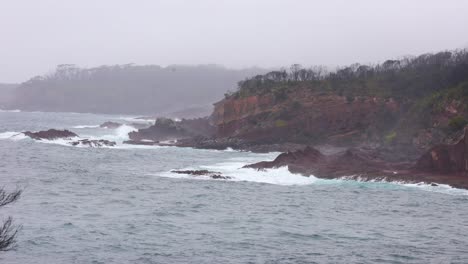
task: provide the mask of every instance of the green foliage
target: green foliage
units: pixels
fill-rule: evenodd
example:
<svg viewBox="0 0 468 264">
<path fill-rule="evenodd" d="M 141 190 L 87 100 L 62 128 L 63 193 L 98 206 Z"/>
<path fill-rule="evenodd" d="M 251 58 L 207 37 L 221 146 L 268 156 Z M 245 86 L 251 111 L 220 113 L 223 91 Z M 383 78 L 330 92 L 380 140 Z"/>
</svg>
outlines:
<svg viewBox="0 0 468 264">
<path fill-rule="evenodd" d="M 323 67 L 313 67 L 305 70 L 299 65 L 292 65 L 290 71 L 275 71 L 262 75 L 258 75 L 240 82 L 236 94 L 242 97 L 273 92 L 276 98 L 281 101 L 285 96 L 283 89 L 291 91 L 299 87 L 310 87 L 318 92 L 329 92 L 346 96 L 349 103 L 352 97 L 361 96 L 374 96 L 384 98 L 393 98 L 399 100 L 416 99 L 454 87 L 463 82 L 468 82 L 468 50 L 457 50 L 449 52 L 441 52 L 434 54 L 424 54 L 417 57 L 407 57 L 400 60 L 388 60 L 381 64 L 371 66 L 355 64 L 341 68 L 334 72 L 327 73 Z M 460 91 L 466 94 L 467 86 Z"/>
<path fill-rule="evenodd" d="M 451 130 L 456 131 L 462 129 L 466 124 L 467 126 L 468 122 L 464 117 L 460 116 L 456 116 L 449 120 L 449 121 L 448 125 Z"/>
</svg>

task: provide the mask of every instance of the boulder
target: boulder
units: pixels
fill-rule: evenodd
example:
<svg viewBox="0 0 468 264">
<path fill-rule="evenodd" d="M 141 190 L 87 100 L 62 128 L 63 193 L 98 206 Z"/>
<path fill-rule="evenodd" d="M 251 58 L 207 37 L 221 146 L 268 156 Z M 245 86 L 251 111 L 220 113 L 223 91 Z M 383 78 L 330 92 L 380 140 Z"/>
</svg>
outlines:
<svg viewBox="0 0 468 264">
<path fill-rule="evenodd" d="M 37 140 L 44 140 L 42 139 L 48 140 L 52 140 L 62 138 L 69 138 L 78 137 L 78 135 L 68 130 L 62 130 L 50 129 L 46 131 L 31 132 L 29 131 L 23 132 L 25 135 Z"/>
</svg>

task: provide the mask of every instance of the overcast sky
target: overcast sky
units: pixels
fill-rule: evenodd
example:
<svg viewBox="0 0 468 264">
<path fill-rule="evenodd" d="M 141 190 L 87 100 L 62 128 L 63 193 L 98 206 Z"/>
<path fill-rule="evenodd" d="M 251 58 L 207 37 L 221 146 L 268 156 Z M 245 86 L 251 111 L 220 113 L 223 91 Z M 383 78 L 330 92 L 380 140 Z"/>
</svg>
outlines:
<svg viewBox="0 0 468 264">
<path fill-rule="evenodd" d="M 85 67 L 126 63 L 166 65 L 171 64 L 203 64 L 214 63 L 236 68 L 252 66 L 275 67 L 299 63 L 305 65 L 339 65 L 357 62 L 379 62 L 385 59 L 468 46 L 468 0 L 390 0 L 386 1 L 366 0 L 315 0 L 123 0 L 0 0 L 0 82 L 22 82 L 35 75 L 43 74 L 54 69 L 57 64 L 70 63 Z"/>
</svg>

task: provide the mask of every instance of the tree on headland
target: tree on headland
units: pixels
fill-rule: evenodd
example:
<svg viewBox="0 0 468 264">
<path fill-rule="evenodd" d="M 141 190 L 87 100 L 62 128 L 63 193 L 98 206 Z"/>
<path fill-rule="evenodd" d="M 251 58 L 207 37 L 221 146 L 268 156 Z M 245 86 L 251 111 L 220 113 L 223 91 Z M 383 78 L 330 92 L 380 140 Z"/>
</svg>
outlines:
<svg viewBox="0 0 468 264">
<path fill-rule="evenodd" d="M 12 218 L 8 217 L 3 223 L 0 227 L 0 251 L 7 251 L 11 249 L 15 245 L 15 241 L 17 233 L 18 233 L 19 227 L 15 227 L 12 222 Z M 18 200 L 21 195 L 22 191 L 18 190 L 10 193 L 4 190 L 5 189 L 0 189 L 0 207 L 5 206 Z"/>
</svg>

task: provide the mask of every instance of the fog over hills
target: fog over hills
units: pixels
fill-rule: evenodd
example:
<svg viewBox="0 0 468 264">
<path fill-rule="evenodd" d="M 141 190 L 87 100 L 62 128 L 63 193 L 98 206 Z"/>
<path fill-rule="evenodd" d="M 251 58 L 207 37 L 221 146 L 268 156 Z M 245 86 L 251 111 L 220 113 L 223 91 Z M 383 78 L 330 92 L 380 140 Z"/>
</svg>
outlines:
<svg viewBox="0 0 468 264">
<path fill-rule="evenodd" d="M 15 88 L 19 85 L 17 84 L 12 84 L 0 83 L 0 109 L 5 108 L 13 99 Z"/>
<path fill-rule="evenodd" d="M 235 89 L 238 81 L 268 71 L 257 68 L 235 70 L 216 65 L 200 65 L 196 66 L 174 65 L 163 67 L 152 65 L 138 66 L 133 64 L 97 67 L 84 69 L 70 64 L 58 65 L 54 72 L 46 75 L 35 77 L 19 85 L 14 93 L 14 97 L 8 104 L 8 108 L 32 111 L 52 111 L 104 113 L 115 114 L 165 114 L 183 111 L 189 108 L 190 116 L 208 115 L 211 110 L 212 103 L 222 98 L 227 91 Z"/>
</svg>

